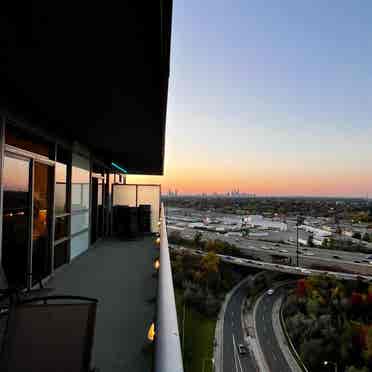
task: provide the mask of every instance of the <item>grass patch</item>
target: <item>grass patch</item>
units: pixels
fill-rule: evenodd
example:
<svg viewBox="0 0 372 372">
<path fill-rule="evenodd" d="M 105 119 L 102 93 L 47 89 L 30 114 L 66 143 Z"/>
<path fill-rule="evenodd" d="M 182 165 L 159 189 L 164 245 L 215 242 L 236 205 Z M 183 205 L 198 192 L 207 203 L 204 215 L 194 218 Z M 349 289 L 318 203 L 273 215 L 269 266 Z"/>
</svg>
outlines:
<svg viewBox="0 0 372 372">
<path fill-rule="evenodd" d="M 184 340 L 185 344 L 182 348 L 183 356 L 184 368 L 184 372 L 213 372 L 213 366 L 210 359 L 213 357 L 213 345 L 216 322 L 216 318 L 210 318 L 206 317 L 187 305 L 185 308 L 185 327 L 184 325 L 185 335 Z M 184 310 L 181 291 L 176 290 L 176 300 L 178 320 L 180 332 L 181 344 L 183 339 L 183 320 Z M 203 362 L 205 365 L 203 371 Z"/>
</svg>

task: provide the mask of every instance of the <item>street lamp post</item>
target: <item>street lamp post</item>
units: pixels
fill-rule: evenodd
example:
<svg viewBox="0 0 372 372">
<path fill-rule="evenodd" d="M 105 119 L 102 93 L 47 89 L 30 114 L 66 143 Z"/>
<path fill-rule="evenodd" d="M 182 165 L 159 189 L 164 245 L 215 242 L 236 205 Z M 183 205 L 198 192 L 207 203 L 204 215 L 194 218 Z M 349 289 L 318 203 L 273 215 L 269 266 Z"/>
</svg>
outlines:
<svg viewBox="0 0 372 372">
<path fill-rule="evenodd" d="M 325 361 L 322 363 L 326 366 L 330 364 L 333 364 L 335 368 L 335 372 L 339 371 L 338 370 L 338 367 L 336 362 L 330 361 Z"/>
</svg>

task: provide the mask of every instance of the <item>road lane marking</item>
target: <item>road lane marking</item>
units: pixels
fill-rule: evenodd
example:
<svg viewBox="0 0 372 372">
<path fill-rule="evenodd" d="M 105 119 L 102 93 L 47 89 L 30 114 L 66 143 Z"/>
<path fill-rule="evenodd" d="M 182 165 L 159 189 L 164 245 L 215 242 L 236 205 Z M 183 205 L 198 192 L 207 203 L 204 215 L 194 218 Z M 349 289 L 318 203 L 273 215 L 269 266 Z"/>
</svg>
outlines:
<svg viewBox="0 0 372 372">
<path fill-rule="evenodd" d="M 234 354 L 235 354 L 239 364 L 238 363 L 240 371 L 240 372 L 244 372 L 241 362 L 240 357 L 238 351 L 237 345 L 236 343 L 235 336 L 233 333 L 233 338 Z"/>
</svg>

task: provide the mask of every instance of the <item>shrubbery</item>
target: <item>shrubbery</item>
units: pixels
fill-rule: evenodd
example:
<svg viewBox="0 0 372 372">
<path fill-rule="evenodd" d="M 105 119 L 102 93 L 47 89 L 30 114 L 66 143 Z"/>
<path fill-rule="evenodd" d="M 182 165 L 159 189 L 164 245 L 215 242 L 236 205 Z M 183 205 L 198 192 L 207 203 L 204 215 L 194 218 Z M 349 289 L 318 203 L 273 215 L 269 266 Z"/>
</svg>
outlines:
<svg viewBox="0 0 372 372">
<path fill-rule="evenodd" d="M 295 290 L 287 297 L 283 310 L 287 328 L 290 336 L 305 364 L 312 370 L 322 370 L 322 361 L 327 360 L 337 361 L 340 371 L 364 371 L 372 370 L 372 286 L 365 283 L 352 281 L 341 281 L 322 276 L 316 276 L 298 280 Z"/>
<path fill-rule="evenodd" d="M 187 252 L 173 252 L 171 256 L 174 282 L 175 286 L 183 291 L 183 301 L 191 306 L 206 316 L 216 316 L 227 291 L 231 289 L 235 284 L 241 280 L 242 275 L 234 271 L 230 265 L 222 263 L 217 255 L 212 251 L 204 256 L 199 256 L 193 255 Z"/>
</svg>

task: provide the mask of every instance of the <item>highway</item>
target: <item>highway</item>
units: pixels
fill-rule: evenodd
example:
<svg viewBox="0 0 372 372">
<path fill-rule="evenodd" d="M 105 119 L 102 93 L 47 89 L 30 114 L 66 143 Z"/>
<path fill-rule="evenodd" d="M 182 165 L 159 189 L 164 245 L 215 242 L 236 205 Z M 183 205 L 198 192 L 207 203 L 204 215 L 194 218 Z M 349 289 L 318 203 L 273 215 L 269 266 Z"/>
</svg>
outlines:
<svg viewBox="0 0 372 372">
<path fill-rule="evenodd" d="M 330 250 L 319 248 L 300 247 L 299 266 L 310 267 L 315 265 L 332 266 L 337 266 L 341 269 L 352 272 L 359 273 L 363 275 L 372 275 L 372 266 L 367 258 L 368 254 L 357 252 L 351 252 L 334 250 Z M 296 263 L 296 245 L 290 244 L 285 244 L 273 243 L 238 237 L 227 236 L 224 234 L 202 231 L 203 239 L 219 239 L 235 245 L 243 252 L 251 255 L 267 262 L 271 262 L 273 255 L 291 258 L 292 263 Z M 181 235 L 188 239 L 192 239 L 197 231 L 193 229 L 186 228 L 181 231 Z M 169 225 L 168 229 L 170 233 L 174 227 Z"/>
<path fill-rule="evenodd" d="M 257 306 L 255 317 L 257 337 L 269 368 L 270 372 L 276 372 L 291 371 L 291 369 L 279 345 L 273 328 L 272 315 L 274 303 L 282 294 L 286 289 L 286 287 L 280 287 L 271 296 L 266 293 Z"/>
<path fill-rule="evenodd" d="M 367 282 L 372 282 L 372 276 L 368 275 L 362 275 L 358 273 L 354 274 L 352 273 L 331 271 L 312 269 L 287 265 L 280 264 L 276 264 L 269 262 L 265 262 L 223 255 L 218 255 L 222 261 L 231 263 L 231 264 L 243 266 L 252 267 L 264 270 L 277 271 L 292 274 L 305 276 L 314 275 L 324 275 L 331 276 L 335 278 L 349 280 L 361 280 Z M 205 255 L 208 253 L 190 248 L 181 247 L 173 244 L 169 248 L 181 251 L 186 251 L 192 254 L 199 255 Z"/>
<path fill-rule="evenodd" d="M 242 303 L 245 297 L 245 285 L 238 289 L 230 300 L 226 308 L 223 329 L 223 372 L 251 372 L 258 371 L 254 360 L 253 360 L 249 351 L 244 355 L 240 355 L 238 349 L 239 344 L 245 344 L 241 320 L 241 313 Z"/>
</svg>

